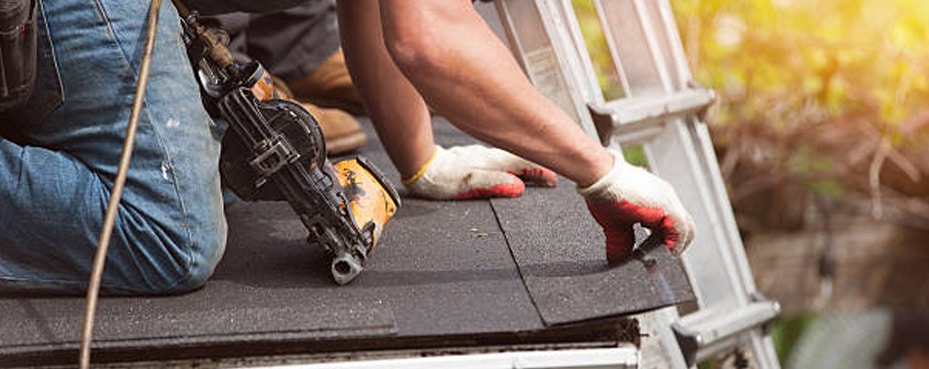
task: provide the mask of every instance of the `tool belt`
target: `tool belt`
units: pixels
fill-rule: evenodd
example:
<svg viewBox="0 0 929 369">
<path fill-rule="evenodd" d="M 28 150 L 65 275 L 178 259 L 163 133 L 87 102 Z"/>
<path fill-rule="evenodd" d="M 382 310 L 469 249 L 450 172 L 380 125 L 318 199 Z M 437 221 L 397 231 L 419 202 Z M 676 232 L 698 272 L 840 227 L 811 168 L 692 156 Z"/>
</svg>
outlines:
<svg viewBox="0 0 929 369">
<path fill-rule="evenodd" d="M 37 4 L 36 0 L 0 0 L 0 112 L 8 110 L 27 101 L 33 91 L 36 74 L 37 44 L 36 19 L 36 12 Z"/>
</svg>

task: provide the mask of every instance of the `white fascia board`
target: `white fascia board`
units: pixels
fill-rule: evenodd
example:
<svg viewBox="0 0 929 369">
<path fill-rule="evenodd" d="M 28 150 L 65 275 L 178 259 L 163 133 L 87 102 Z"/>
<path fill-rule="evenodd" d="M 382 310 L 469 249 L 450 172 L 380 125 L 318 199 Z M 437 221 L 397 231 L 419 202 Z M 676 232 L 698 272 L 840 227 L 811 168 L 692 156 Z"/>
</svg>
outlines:
<svg viewBox="0 0 929 369">
<path fill-rule="evenodd" d="M 455 355 L 428 357 L 354 361 L 265 367 L 253 368 L 256 369 L 434 369 L 438 368 L 443 369 L 633 369 L 638 367 L 639 359 L 639 352 L 633 345 L 613 348 L 583 349 L 543 351 L 519 351 L 496 353 Z"/>
</svg>

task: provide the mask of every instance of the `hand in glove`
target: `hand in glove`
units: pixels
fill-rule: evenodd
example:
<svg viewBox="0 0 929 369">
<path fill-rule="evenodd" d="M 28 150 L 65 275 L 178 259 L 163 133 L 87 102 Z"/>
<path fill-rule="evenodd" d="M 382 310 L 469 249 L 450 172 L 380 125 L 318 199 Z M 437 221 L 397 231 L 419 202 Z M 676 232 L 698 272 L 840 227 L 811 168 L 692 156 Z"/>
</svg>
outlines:
<svg viewBox="0 0 929 369">
<path fill-rule="evenodd" d="M 665 240 L 664 244 L 677 256 L 684 250 L 693 238 L 695 226 L 694 221 L 680 202 L 673 188 L 666 182 L 642 168 L 628 164 L 621 156 L 614 152 L 615 164 L 611 171 L 592 185 L 578 190 L 585 199 L 590 212 L 603 229 L 606 236 L 606 250 L 608 262 L 612 264 L 626 259 L 631 253 L 635 240 L 633 224 L 640 223 Z"/>
<path fill-rule="evenodd" d="M 411 194 L 418 197 L 437 200 L 486 198 L 495 197 L 516 197 L 522 194 L 526 184 L 537 186 L 554 187 L 558 179 L 554 172 L 502 150 L 475 145 L 454 147 L 447 149 L 437 146 L 434 154 L 414 176 L 403 180 L 403 184 L 408 188 Z"/>
</svg>

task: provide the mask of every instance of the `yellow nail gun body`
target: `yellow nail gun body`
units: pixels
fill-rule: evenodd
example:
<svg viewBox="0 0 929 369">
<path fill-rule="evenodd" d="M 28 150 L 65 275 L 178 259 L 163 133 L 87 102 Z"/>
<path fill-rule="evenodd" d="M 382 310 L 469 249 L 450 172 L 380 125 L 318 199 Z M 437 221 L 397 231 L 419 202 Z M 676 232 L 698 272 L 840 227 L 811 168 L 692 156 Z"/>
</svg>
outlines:
<svg viewBox="0 0 929 369">
<path fill-rule="evenodd" d="M 326 156 L 325 143 L 318 121 L 298 104 L 277 98 L 270 76 L 258 63 L 239 64 L 234 62 L 219 33 L 200 24 L 196 14 L 178 7 L 183 20 L 188 51 L 201 84 L 206 107 L 214 117 L 225 120 L 233 132 L 224 137 L 220 166 L 225 184 L 244 200 L 287 200 L 309 231 L 308 242 L 318 244 L 332 255 L 331 274 L 338 284 L 348 283 L 361 273 L 366 259 L 374 250 L 384 226 L 395 214 L 400 204 L 396 191 L 372 164 L 361 158 L 349 159 L 330 164 Z"/>
</svg>

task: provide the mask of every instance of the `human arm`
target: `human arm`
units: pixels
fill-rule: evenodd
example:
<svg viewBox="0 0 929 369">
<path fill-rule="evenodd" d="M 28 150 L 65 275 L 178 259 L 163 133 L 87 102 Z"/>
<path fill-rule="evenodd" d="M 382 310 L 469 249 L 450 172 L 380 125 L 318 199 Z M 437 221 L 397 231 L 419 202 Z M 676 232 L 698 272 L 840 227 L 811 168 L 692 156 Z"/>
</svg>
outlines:
<svg viewBox="0 0 929 369">
<path fill-rule="evenodd" d="M 419 93 L 397 67 L 384 45 L 382 28 L 370 26 L 381 23 L 376 1 L 340 1 L 338 9 L 340 29 L 347 65 L 381 141 L 412 195 L 437 200 L 494 197 L 511 197 L 521 195 L 525 180 L 531 185 L 554 185 L 555 175 L 551 171 L 500 150 L 492 150 L 479 146 L 457 147 L 446 149 L 436 146 L 433 136 L 431 117 L 425 102 Z"/>
<path fill-rule="evenodd" d="M 533 88 L 506 48 L 486 25 L 467 0 L 449 1 L 410 0 L 342 0 L 338 3 L 344 48 L 356 83 L 368 108 L 382 141 L 404 178 L 409 178 L 428 163 L 434 148 L 426 102 L 455 126 L 481 140 L 551 169 L 577 183 L 594 217 L 607 235 L 607 255 L 614 263 L 628 255 L 632 245 L 632 224 L 641 223 L 663 237 L 667 246 L 677 253 L 681 252 L 693 236 L 693 223 L 669 184 L 642 169 L 634 167 L 602 147 L 599 142 L 586 135 L 567 114 Z M 424 135 L 403 136 L 411 130 Z"/>
</svg>

